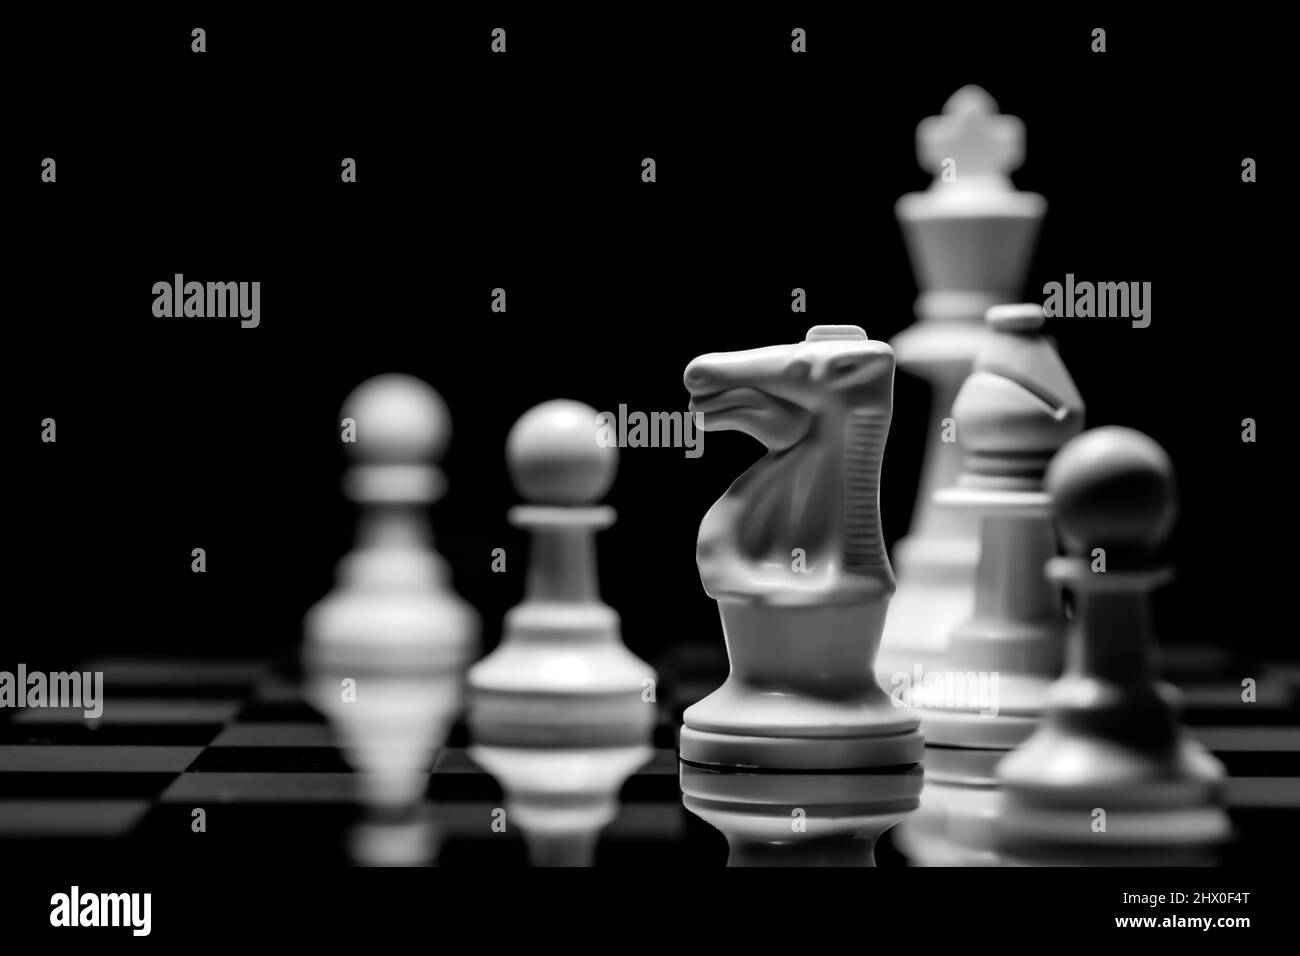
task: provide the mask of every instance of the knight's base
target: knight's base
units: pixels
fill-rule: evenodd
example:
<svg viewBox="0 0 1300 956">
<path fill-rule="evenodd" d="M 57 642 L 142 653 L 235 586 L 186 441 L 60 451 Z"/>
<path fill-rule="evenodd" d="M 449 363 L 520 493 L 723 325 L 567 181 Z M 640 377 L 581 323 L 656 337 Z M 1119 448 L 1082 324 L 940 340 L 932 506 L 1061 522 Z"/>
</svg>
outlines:
<svg viewBox="0 0 1300 956">
<path fill-rule="evenodd" d="M 879 836 L 917 807 L 924 779 L 920 765 L 896 771 L 832 773 L 820 772 L 747 773 L 719 768 L 705 768 L 682 763 L 680 780 L 684 807 L 726 835 L 730 851 L 727 866 L 875 866 L 873 849 Z"/>
<path fill-rule="evenodd" d="M 915 730 L 898 733 L 851 737 L 767 737 L 737 735 L 699 730 L 684 724 L 680 737 L 680 756 L 682 761 L 702 765 L 763 770 L 848 770 L 906 766 L 921 762 L 924 744 L 921 733 Z"/>
</svg>

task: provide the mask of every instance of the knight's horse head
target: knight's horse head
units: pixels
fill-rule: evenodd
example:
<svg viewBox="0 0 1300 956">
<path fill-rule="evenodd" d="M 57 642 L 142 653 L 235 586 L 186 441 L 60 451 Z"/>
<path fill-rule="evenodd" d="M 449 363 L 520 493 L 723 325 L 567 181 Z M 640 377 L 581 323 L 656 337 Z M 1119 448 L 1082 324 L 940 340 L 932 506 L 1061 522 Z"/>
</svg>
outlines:
<svg viewBox="0 0 1300 956">
<path fill-rule="evenodd" d="M 892 409 L 894 357 L 888 344 L 871 340 L 857 326 L 816 326 L 802 343 L 704 355 L 689 363 L 683 379 L 691 394 L 691 411 L 700 415 L 704 430 L 738 430 L 756 438 L 770 453 L 746 471 L 704 517 L 696 557 L 708 592 L 715 597 L 746 596 L 767 601 L 808 602 L 846 600 L 892 592 L 892 579 L 879 522 L 878 493 L 881 462 Z"/>
<path fill-rule="evenodd" d="M 706 354 L 694 359 L 685 370 L 684 382 L 691 394 L 690 411 L 701 414 L 701 427 L 708 431 L 737 430 L 749 434 L 773 451 L 782 451 L 804 440 L 815 422 L 826 412 L 891 402 L 894 361 L 892 350 L 885 343 L 868 339 L 865 332 L 857 326 L 815 326 L 802 343 Z"/>
</svg>

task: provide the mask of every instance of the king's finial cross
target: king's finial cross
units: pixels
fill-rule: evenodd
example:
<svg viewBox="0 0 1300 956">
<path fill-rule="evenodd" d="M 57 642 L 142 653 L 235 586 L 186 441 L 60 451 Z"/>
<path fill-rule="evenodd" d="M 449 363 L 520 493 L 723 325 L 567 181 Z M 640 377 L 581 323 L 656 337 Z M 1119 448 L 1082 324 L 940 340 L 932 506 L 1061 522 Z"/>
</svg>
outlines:
<svg viewBox="0 0 1300 956">
<path fill-rule="evenodd" d="M 978 86 L 968 85 L 955 92 L 945 104 L 942 115 L 924 118 L 917 127 L 917 147 L 920 164 L 937 175 L 937 181 L 961 183 L 966 177 L 1004 177 L 1021 166 L 1024 156 L 1024 126 L 1019 118 L 999 113 L 997 104 L 987 92 Z M 944 177 L 946 160 L 955 162 L 954 178 Z"/>
</svg>

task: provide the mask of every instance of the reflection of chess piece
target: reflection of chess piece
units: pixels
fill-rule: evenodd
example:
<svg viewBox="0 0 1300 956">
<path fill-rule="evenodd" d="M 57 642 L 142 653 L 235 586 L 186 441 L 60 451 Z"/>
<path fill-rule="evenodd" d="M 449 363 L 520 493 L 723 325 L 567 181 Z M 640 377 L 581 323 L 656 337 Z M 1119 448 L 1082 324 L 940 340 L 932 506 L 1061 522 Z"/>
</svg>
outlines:
<svg viewBox="0 0 1300 956">
<path fill-rule="evenodd" d="M 522 831 L 532 866 L 593 866 L 600 832 L 618 816 L 619 793 L 625 781 L 652 757 L 652 748 L 646 742 L 621 746 L 568 747 L 477 745 L 471 749 L 471 757 L 497 780 L 506 795 L 506 826 Z"/>
<path fill-rule="evenodd" d="M 1179 727 L 1174 691 L 1155 680 L 1148 603 L 1150 590 L 1166 582 L 1170 573 L 1151 559 L 1173 526 L 1176 508 L 1172 464 L 1162 449 L 1148 437 L 1130 429 L 1110 427 L 1091 430 L 1060 449 L 1046 476 L 1055 516 L 1068 556 L 1051 559 L 1046 572 L 1073 596 L 1068 669 L 1050 690 L 1048 712 L 1036 733 L 997 768 L 1007 796 L 998 831 L 1007 852 L 1028 862 L 1175 865 L 1213 862 L 1212 848 L 1228 836 L 1228 821 L 1219 804 L 1224 768 Z"/>
<path fill-rule="evenodd" d="M 902 765 L 917 762 L 923 749 L 914 714 L 893 705 L 876 682 L 872 667 L 894 582 L 881 535 L 878 502 L 879 477 L 892 408 L 893 353 L 855 326 L 817 326 L 799 344 L 704 355 L 691 362 L 684 377 L 704 430 L 743 430 L 770 449 L 710 508 L 701 525 L 696 556 L 705 590 L 718 601 L 732 670 L 721 687 L 685 711 L 681 758 L 694 763 L 771 768 L 822 769 Z"/>
<path fill-rule="evenodd" d="M 354 863 L 364 866 L 428 866 L 436 860 L 440 848 L 441 834 L 428 804 L 416 806 L 412 811 L 393 816 L 380 813 L 367 817 L 355 825 L 349 833 L 348 843 L 350 856 Z"/>
<path fill-rule="evenodd" d="M 1039 195 L 1017 191 L 1007 176 L 1023 162 L 1024 129 L 1017 117 L 998 115 L 997 104 L 980 88 L 967 85 L 950 98 L 942 115 L 924 120 L 916 131 L 921 164 L 936 175 L 928 191 L 901 196 L 896 209 L 921 292 L 915 307 L 918 322 L 892 339 L 900 367 L 929 381 L 933 390 L 922 475 L 910 533 L 895 544 L 893 558 L 899 581 L 882 641 L 876 672 L 887 687 L 893 674 L 927 668 L 939 658 L 953 628 L 970 614 L 979 527 L 973 514 L 934 506 L 934 493 L 957 482 L 964 434 L 943 427 L 958 389 L 968 373 L 983 332 L 983 319 L 988 307 L 1018 299 L 1047 202 Z"/>
<path fill-rule="evenodd" d="M 648 743 L 656 715 L 655 672 L 622 644 L 619 615 L 599 598 L 594 533 L 614 523 L 613 509 L 594 504 L 613 484 L 618 449 L 599 445 L 597 411 L 578 402 L 558 400 L 537 405 L 518 420 L 507 441 L 507 459 L 516 488 L 532 503 L 511 509 L 511 522 L 532 532 L 525 600 L 507 614 L 501 645 L 471 669 L 469 722 L 475 744 L 470 756 L 495 776 L 508 796 L 507 816 L 524 830 L 534 864 L 578 865 L 591 862 L 597 833 L 615 816 L 621 784 L 652 755 Z"/>
<path fill-rule="evenodd" d="M 407 376 L 387 375 L 364 382 L 347 399 L 342 413 L 356 436 L 348 446 L 355 460 L 345 479 L 345 492 L 362 508 L 357 546 L 339 563 L 336 588 L 307 612 L 304 656 L 311 702 L 330 719 L 345 756 L 358 772 L 362 802 L 393 811 L 416 804 L 425 791 L 428 771 L 460 706 L 462 675 L 477 646 L 478 616 L 450 589 L 445 563 L 434 550 L 422 510 L 442 493 L 442 474 L 432 463 L 448 441 L 448 416 L 440 397 L 425 383 Z"/>
<path fill-rule="evenodd" d="M 994 777 L 995 766 L 1007 751 L 957 748 L 932 748 L 926 753 L 925 764 L 926 779 L 918 810 L 903 821 L 896 835 L 896 844 L 913 866 L 948 866 L 971 867 L 1001 866 L 1005 861 L 999 851 L 996 835 L 996 823 L 1001 805 L 1001 794 Z"/>
<path fill-rule="evenodd" d="M 874 849 L 879 836 L 916 808 L 922 787 L 922 771 L 919 765 L 888 772 L 854 773 L 747 773 L 709 769 L 681 764 L 681 782 L 684 806 L 725 834 L 730 848 L 728 866 L 875 866 Z"/>
</svg>

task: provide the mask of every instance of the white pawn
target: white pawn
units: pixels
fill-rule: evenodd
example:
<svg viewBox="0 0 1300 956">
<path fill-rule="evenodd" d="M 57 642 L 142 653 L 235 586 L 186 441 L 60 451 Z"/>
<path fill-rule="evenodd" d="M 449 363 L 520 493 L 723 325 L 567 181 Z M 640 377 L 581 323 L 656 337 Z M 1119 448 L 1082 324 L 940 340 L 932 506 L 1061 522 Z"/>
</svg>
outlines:
<svg viewBox="0 0 1300 956">
<path fill-rule="evenodd" d="M 501 645 L 471 669 L 469 721 L 474 743 L 470 756 L 498 779 L 507 795 L 507 818 L 523 829 L 534 865 L 580 865 L 592 862 L 597 834 L 617 813 L 617 795 L 624 781 L 652 755 L 649 741 L 656 715 L 655 672 L 622 644 L 619 615 L 599 598 L 594 534 L 614 523 L 614 509 L 594 503 L 608 491 L 616 471 L 618 449 L 599 445 L 597 411 L 581 403 L 556 399 L 534 407 L 518 420 L 507 440 L 507 461 L 516 488 L 531 503 L 511 508 L 510 521 L 532 533 L 525 600 L 507 613 Z"/>
<path fill-rule="evenodd" d="M 515 486 L 530 503 L 510 509 L 510 522 L 532 532 L 525 600 L 507 613 L 501 645 L 471 669 L 470 723 L 476 740 L 517 744 L 526 739 L 545 744 L 644 741 L 654 721 L 654 671 L 622 644 L 619 615 L 599 598 L 594 534 L 616 520 L 612 507 L 594 504 L 612 485 L 617 465 L 617 449 L 598 444 L 597 411 L 577 401 L 553 400 L 534 407 L 518 420 L 507 441 L 507 461 Z"/>
<path fill-rule="evenodd" d="M 477 650 L 478 615 L 451 590 L 446 564 L 434 549 L 424 510 L 442 493 L 443 478 L 434 461 L 447 446 L 451 424 L 443 401 L 431 387 L 414 377 L 392 374 L 367 380 L 347 397 L 343 409 L 344 441 L 355 462 L 345 474 L 344 489 L 361 510 L 356 546 L 338 565 L 335 589 L 309 610 L 305 622 L 307 638 L 304 655 L 312 704 L 330 719 L 346 758 L 358 771 L 361 801 L 377 811 L 405 811 L 420 803 L 429 771 L 461 704 L 463 673 Z"/>
</svg>

